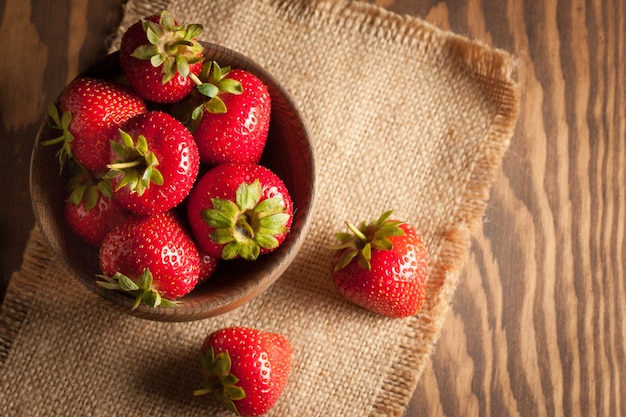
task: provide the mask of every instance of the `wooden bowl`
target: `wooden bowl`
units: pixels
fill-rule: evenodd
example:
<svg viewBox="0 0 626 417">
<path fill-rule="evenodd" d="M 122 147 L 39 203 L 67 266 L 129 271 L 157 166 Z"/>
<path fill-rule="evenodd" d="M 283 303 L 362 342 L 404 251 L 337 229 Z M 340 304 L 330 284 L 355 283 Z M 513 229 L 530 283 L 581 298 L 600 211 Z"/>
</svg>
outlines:
<svg viewBox="0 0 626 417">
<path fill-rule="evenodd" d="M 247 57 L 219 45 L 204 43 L 206 60 L 215 60 L 222 66 L 245 69 L 253 73 L 267 84 L 272 100 L 272 109 L 269 135 L 261 163 L 274 171 L 285 183 L 293 200 L 294 216 L 290 234 L 280 248 L 253 261 L 225 261 L 220 264 L 212 277 L 189 294 L 179 299 L 182 303 L 178 308 L 164 307 L 151 308 L 144 305 L 132 310 L 133 298 L 123 293 L 104 289 L 96 284 L 96 274 L 100 273 L 97 248 L 85 243 L 72 232 L 66 224 L 64 216 L 64 177 L 59 175 L 58 162 L 55 158 L 57 146 L 42 146 L 41 142 L 59 135 L 59 131 L 48 127 L 47 117 L 42 123 L 33 147 L 30 172 L 30 189 L 33 208 L 40 229 L 52 250 L 69 271 L 90 290 L 100 295 L 104 301 L 114 308 L 140 318 L 161 321 L 187 321 L 203 319 L 219 315 L 239 307 L 268 289 L 281 275 L 297 255 L 307 232 L 314 196 L 314 156 L 305 125 L 292 100 L 272 75 Z M 79 75 L 118 80 L 122 75 L 116 52 L 109 55 Z"/>
</svg>

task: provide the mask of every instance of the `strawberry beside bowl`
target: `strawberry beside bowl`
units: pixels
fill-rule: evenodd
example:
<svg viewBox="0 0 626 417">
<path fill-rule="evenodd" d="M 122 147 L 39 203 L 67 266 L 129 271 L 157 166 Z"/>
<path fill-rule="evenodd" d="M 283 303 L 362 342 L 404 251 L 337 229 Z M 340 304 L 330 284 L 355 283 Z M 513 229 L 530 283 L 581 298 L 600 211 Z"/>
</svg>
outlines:
<svg viewBox="0 0 626 417">
<path fill-rule="evenodd" d="M 277 250 L 258 257 L 255 261 L 233 260 L 222 262 L 208 281 L 199 285 L 190 293 L 179 299 L 179 307 L 166 306 L 150 307 L 143 304 L 135 307 L 133 297 L 123 293 L 106 289 L 96 283 L 100 270 L 98 248 L 87 243 L 70 230 L 64 216 L 64 205 L 66 177 L 59 175 L 59 164 L 56 154 L 58 148 L 41 143 L 59 136 L 59 131 L 50 127 L 47 118 L 43 122 L 37 136 L 31 156 L 30 189 L 33 208 L 40 229 L 51 249 L 68 271 L 90 290 L 100 295 L 105 303 L 114 308 L 143 319 L 162 321 L 192 321 L 217 316 L 239 307 L 265 291 L 280 277 L 297 255 L 307 232 L 314 198 L 315 180 L 313 151 L 304 122 L 290 97 L 271 74 L 250 59 L 232 50 L 215 44 L 203 43 L 205 60 L 218 62 L 222 66 L 244 69 L 254 74 L 265 83 L 270 93 L 272 105 L 269 133 L 260 164 L 269 168 L 282 179 L 290 193 L 293 205 L 293 218 L 288 236 Z M 119 80 L 122 76 L 118 52 L 109 55 L 82 73 L 77 78 L 86 77 Z"/>
</svg>

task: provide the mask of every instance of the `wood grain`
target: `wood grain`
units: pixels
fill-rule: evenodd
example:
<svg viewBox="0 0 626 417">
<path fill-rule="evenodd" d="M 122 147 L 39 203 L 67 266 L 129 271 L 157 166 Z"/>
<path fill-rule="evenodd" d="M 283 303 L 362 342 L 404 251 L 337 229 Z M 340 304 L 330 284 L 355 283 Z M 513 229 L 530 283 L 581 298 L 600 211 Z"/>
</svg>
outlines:
<svg viewBox="0 0 626 417">
<path fill-rule="evenodd" d="M 476 231 L 455 298 L 444 325 L 436 351 L 421 378 L 405 416 L 626 416 L 626 196 L 626 99 L 625 95 L 626 3 L 620 0 L 519 0 L 451 0 L 445 1 L 369 0 L 391 10 L 423 18 L 434 24 L 511 52 L 519 58 L 518 78 L 523 86 L 521 113 L 515 136 L 494 183 L 483 226 Z M 0 63 L 1 178 L 0 271 L 5 280 L 19 265 L 27 233 L 33 223 L 28 196 L 28 162 L 33 138 L 45 106 L 77 71 L 103 55 L 107 36 L 120 21 L 122 0 L 96 1 L 64 0 L 53 1 L 0 0 L 0 32 L 5 54 Z"/>
</svg>

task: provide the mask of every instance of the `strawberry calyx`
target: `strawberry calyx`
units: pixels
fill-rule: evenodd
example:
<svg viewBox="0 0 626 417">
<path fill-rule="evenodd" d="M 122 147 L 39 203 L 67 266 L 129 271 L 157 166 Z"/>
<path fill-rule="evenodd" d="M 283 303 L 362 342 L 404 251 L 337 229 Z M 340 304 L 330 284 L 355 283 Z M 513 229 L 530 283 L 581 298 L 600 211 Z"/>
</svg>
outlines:
<svg viewBox="0 0 626 417">
<path fill-rule="evenodd" d="M 225 103 L 219 95 L 221 93 L 225 93 L 238 95 L 243 93 L 243 88 L 240 81 L 227 77 L 231 70 L 230 66 L 221 67 L 216 61 L 211 62 L 205 62 L 200 73 L 200 77 L 192 77 L 197 86 L 197 89 L 203 97 L 203 102 L 194 109 L 192 113 L 192 119 L 195 120 L 199 119 L 204 109 L 213 114 L 221 114 L 226 113 L 227 109 Z M 208 100 L 204 99 L 205 96 Z"/>
<path fill-rule="evenodd" d="M 112 277 L 100 274 L 95 276 L 101 279 L 95 282 L 106 289 L 124 292 L 129 294 L 135 297 L 135 301 L 132 308 L 134 310 L 142 303 L 150 307 L 156 307 L 160 306 L 167 307 L 179 307 L 179 302 L 163 298 L 157 290 L 153 286 L 153 275 L 147 267 L 138 277 L 134 279 L 117 271 Z"/>
<path fill-rule="evenodd" d="M 155 154 L 149 150 L 145 136 L 139 134 L 136 145 L 132 137 L 127 133 L 120 129 L 119 131 L 122 142 L 112 140 L 110 144 L 116 158 L 114 162 L 107 165 L 109 171 L 102 177 L 108 180 L 121 177 L 116 189 L 116 191 L 128 185 L 131 192 L 136 192 L 140 197 L 151 184 L 162 185 L 164 181 L 162 174 L 157 168 L 159 161 Z"/>
<path fill-rule="evenodd" d="M 202 358 L 202 369 L 205 377 L 203 387 L 193 391 L 194 396 L 199 396 L 209 394 L 213 394 L 217 400 L 229 410 L 239 415 L 240 414 L 234 402 L 246 398 L 246 393 L 241 387 L 236 385 L 240 379 L 230 372 L 232 363 L 231 359 L 227 351 L 221 352 L 215 355 L 213 347 L 209 346 Z"/>
<path fill-rule="evenodd" d="M 74 135 L 68 130 L 72 119 L 72 115 L 70 111 L 66 111 L 61 116 L 55 104 L 50 103 L 48 107 L 48 125 L 53 129 L 61 130 L 62 132 L 61 136 L 41 142 L 44 147 L 61 143 L 62 145 L 56 153 L 56 157 L 60 165 L 60 171 L 61 173 L 67 160 L 73 158 L 71 144 L 74 140 Z"/>
<path fill-rule="evenodd" d="M 86 211 L 88 212 L 95 207 L 99 200 L 101 195 L 111 199 L 113 198 L 113 192 L 110 180 L 99 179 L 89 172 L 83 169 L 78 164 L 74 164 L 75 172 L 70 178 L 66 188 L 69 193 L 68 201 L 73 204 L 78 205 L 83 204 Z"/>
<path fill-rule="evenodd" d="M 372 249 L 389 250 L 393 249 L 393 243 L 389 238 L 395 236 L 400 236 L 405 234 L 404 230 L 399 226 L 404 222 L 392 220 L 388 220 L 393 211 L 387 211 L 381 215 L 378 219 L 369 223 L 362 222 L 358 227 L 351 223 L 347 222 L 346 224 L 350 232 L 340 232 L 334 235 L 339 241 L 339 243 L 328 248 L 332 250 L 340 251 L 337 261 L 334 267 L 334 273 L 344 268 L 355 258 L 362 268 L 369 271 L 371 270 L 371 255 Z"/>
<path fill-rule="evenodd" d="M 286 225 L 290 217 L 285 211 L 285 207 L 280 197 L 267 198 L 261 202 L 262 188 L 258 179 L 250 184 L 241 183 L 236 191 L 236 201 L 218 198 L 211 198 L 213 208 L 204 210 L 201 214 L 203 220 L 211 227 L 215 229 L 209 234 L 213 241 L 223 246 L 221 255 L 223 259 L 233 259 L 239 257 L 248 260 L 255 260 L 259 256 L 261 248 L 270 250 L 277 247 L 279 243 L 275 236 L 287 233 L 288 229 Z"/>
<path fill-rule="evenodd" d="M 203 46 L 195 39 L 203 32 L 203 26 L 195 23 L 180 25 L 176 23 L 173 17 L 168 11 L 164 10 L 161 14 L 158 23 L 147 19 L 142 20 L 142 26 L 150 43 L 138 46 L 131 54 L 136 58 L 150 61 L 154 68 L 162 66 L 162 84 L 168 83 L 178 72 L 183 78 L 190 75 L 189 65 L 203 61 Z"/>
</svg>

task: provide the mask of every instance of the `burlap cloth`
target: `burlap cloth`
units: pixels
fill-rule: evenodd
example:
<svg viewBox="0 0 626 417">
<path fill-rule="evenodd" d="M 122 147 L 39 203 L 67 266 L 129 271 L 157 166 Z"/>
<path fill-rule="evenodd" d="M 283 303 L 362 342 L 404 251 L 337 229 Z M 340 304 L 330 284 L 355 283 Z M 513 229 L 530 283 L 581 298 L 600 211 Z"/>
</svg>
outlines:
<svg viewBox="0 0 626 417">
<path fill-rule="evenodd" d="M 25 252 L 22 269 L 14 274 L 0 317 L 0 416 L 194 416 L 223 415 L 205 398 L 190 395 L 199 382 L 199 346 L 206 333 L 223 326 L 242 325 L 283 333 L 293 342 L 294 358 L 289 384 L 271 416 L 389 416 L 403 413 L 439 333 L 469 247 L 470 233 L 480 223 L 488 198 L 491 181 L 512 136 L 518 112 L 518 86 L 513 79 L 514 61 L 508 54 L 436 28 L 414 18 L 399 16 L 363 3 L 311 1 L 214 1 L 182 0 L 162 1 L 130 0 L 120 31 L 140 17 L 168 8 L 179 20 L 205 24 L 204 40 L 219 43 L 249 56 L 272 72 L 291 94 L 306 121 L 316 152 L 317 182 L 316 205 L 308 240 L 293 265 L 269 291 L 243 307 L 217 318 L 187 323 L 157 323 L 134 318 L 102 307 L 99 298 L 83 289 L 54 259 L 35 227 Z M 427 303 L 416 317 L 395 320 L 377 316 L 346 302 L 334 289 L 328 274 L 330 254 L 325 247 L 345 222 L 373 218 L 388 209 L 419 228 L 429 248 L 430 266 Z M 112 40 L 112 50 L 119 44 L 119 34 Z"/>
</svg>

